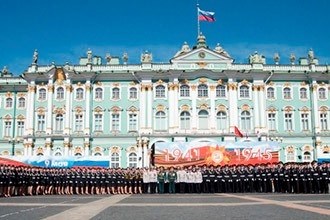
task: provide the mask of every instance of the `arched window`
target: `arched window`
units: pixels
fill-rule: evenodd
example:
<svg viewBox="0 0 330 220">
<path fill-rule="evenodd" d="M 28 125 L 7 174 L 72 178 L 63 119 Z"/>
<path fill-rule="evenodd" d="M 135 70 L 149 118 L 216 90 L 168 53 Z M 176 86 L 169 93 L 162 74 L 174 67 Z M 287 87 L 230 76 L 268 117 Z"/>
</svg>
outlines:
<svg viewBox="0 0 330 220">
<path fill-rule="evenodd" d="M 44 156 L 44 154 L 42 153 L 37 153 L 37 156 Z"/>
<path fill-rule="evenodd" d="M 189 97 L 190 95 L 190 89 L 188 85 L 181 85 L 180 88 L 180 96 L 183 97 Z"/>
<path fill-rule="evenodd" d="M 250 130 L 251 128 L 251 116 L 250 112 L 247 111 L 243 111 L 241 114 L 241 129 L 244 130 Z"/>
<path fill-rule="evenodd" d="M 101 113 L 97 113 L 95 114 L 94 115 L 94 131 L 101 132 L 103 129 L 103 115 Z"/>
<path fill-rule="evenodd" d="M 75 116 L 75 131 L 78 132 L 79 132 L 83 131 L 83 115 L 80 113 L 76 113 Z"/>
<path fill-rule="evenodd" d="M 62 155 L 62 153 L 60 152 L 55 152 L 54 156 L 57 157 L 63 156 Z"/>
<path fill-rule="evenodd" d="M 59 87 L 58 89 L 57 87 L 56 94 L 56 98 L 59 99 L 64 99 L 64 88 L 63 87 Z"/>
<path fill-rule="evenodd" d="M 100 99 L 98 100 L 103 99 L 103 89 L 101 88 L 96 88 L 95 91 L 95 99 Z"/>
<path fill-rule="evenodd" d="M 321 114 L 320 112 L 320 122 L 321 130 L 323 131 L 327 131 L 328 129 L 328 114 L 326 112 L 322 112 Z"/>
<path fill-rule="evenodd" d="M 268 89 L 267 87 L 267 99 L 275 99 L 275 89 L 273 87 L 269 87 Z"/>
<path fill-rule="evenodd" d="M 326 99 L 326 89 L 324 88 L 319 88 L 318 93 L 319 100 L 320 99 Z"/>
<path fill-rule="evenodd" d="M 137 167 L 137 161 L 138 157 L 137 159 L 137 154 L 133 152 L 129 154 L 128 157 L 128 167 L 132 168 L 133 167 Z"/>
<path fill-rule="evenodd" d="M 117 131 L 121 130 L 120 129 L 120 115 L 117 113 L 112 113 L 111 116 L 111 130 L 112 132 Z"/>
<path fill-rule="evenodd" d="M 46 89 L 45 88 L 41 88 L 40 90 L 39 88 L 39 94 L 38 99 L 42 101 L 42 100 L 46 100 Z"/>
<path fill-rule="evenodd" d="M 222 98 L 226 97 L 226 87 L 223 85 L 218 85 L 216 88 L 216 97 L 220 97 Z"/>
<path fill-rule="evenodd" d="M 137 89 L 134 87 L 133 87 L 129 89 L 129 98 L 132 99 L 137 99 Z"/>
<path fill-rule="evenodd" d="M 245 85 L 241 85 L 243 86 L 240 86 L 240 98 L 249 98 L 250 97 L 249 92 L 249 87 Z"/>
<path fill-rule="evenodd" d="M 283 98 L 286 99 L 291 99 L 292 98 L 291 93 L 291 89 L 287 87 L 283 89 Z"/>
<path fill-rule="evenodd" d="M 190 113 L 186 111 L 182 111 L 184 112 L 181 112 L 180 117 L 180 128 L 183 130 L 189 130 L 190 128 Z"/>
<path fill-rule="evenodd" d="M 120 99 L 120 89 L 118 88 L 113 88 L 112 91 L 112 99 L 116 99 L 114 100 Z"/>
<path fill-rule="evenodd" d="M 13 106 L 13 99 L 11 98 L 7 98 L 6 101 L 6 108 L 12 108 Z"/>
<path fill-rule="evenodd" d="M 120 165 L 120 160 L 119 153 L 115 152 L 111 154 L 110 163 L 110 167 L 113 168 L 118 168 Z"/>
<path fill-rule="evenodd" d="M 82 154 L 78 152 L 79 153 L 75 153 L 74 156 L 77 157 L 81 157 L 82 155 Z"/>
<path fill-rule="evenodd" d="M 300 95 L 300 99 L 307 99 L 307 89 L 305 88 L 300 88 L 300 92 L 299 90 Z"/>
<path fill-rule="evenodd" d="M 198 86 L 198 97 L 208 97 L 208 86 L 204 84 L 202 84 Z"/>
<path fill-rule="evenodd" d="M 226 112 L 222 111 L 219 111 L 217 114 L 217 130 L 223 130 L 227 128 L 227 116 Z"/>
<path fill-rule="evenodd" d="M 311 157 L 311 153 L 308 151 L 307 151 L 303 153 L 303 161 L 306 162 L 310 162 L 312 158 Z"/>
<path fill-rule="evenodd" d="M 55 133 L 62 133 L 63 131 L 64 123 L 64 119 L 62 114 L 57 114 L 55 117 Z"/>
<path fill-rule="evenodd" d="M 155 120 L 155 130 L 161 131 L 165 131 L 167 129 L 166 116 L 165 112 L 161 111 L 159 111 L 156 113 Z"/>
<path fill-rule="evenodd" d="M 155 89 L 156 89 L 156 98 L 165 98 L 165 86 L 161 85 L 157 85 Z"/>
<path fill-rule="evenodd" d="M 208 112 L 205 110 L 201 110 L 201 112 L 200 110 L 198 114 L 199 120 L 199 129 L 204 130 L 208 129 Z"/>
<path fill-rule="evenodd" d="M 25 108 L 25 107 L 26 101 L 25 103 L 25 98 L 21 97 L 18 99 L 18 107 L 21 108 Z"/>
<path fill-rule="evenodd" d="M 102 156 L 102 154 L 98 152 L 94 153 L 94 156 Z"/>
<path fill-rule="evenodd" d="M 79 100 L 83 100 L 84 98 L 84 90 L 81 88 L 77 88 L 76 91 L 76 99 Z"/>
</svg>

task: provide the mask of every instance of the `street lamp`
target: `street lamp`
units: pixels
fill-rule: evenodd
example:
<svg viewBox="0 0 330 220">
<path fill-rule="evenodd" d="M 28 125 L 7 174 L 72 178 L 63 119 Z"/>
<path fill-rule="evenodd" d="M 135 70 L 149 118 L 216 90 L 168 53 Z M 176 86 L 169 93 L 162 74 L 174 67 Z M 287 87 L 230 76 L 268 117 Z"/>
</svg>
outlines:
<svg viewBox="0 0 330 220">
<path fill-rule="evenodd" d="M 18 139 L 12 138 L 9 140 L 10 141 L 8 142 L 12 144 L 11 153 L 12 156 L 15 156 L 15 150 L 16 144 L 20 143 L 20 140 Z"/>
</svg>

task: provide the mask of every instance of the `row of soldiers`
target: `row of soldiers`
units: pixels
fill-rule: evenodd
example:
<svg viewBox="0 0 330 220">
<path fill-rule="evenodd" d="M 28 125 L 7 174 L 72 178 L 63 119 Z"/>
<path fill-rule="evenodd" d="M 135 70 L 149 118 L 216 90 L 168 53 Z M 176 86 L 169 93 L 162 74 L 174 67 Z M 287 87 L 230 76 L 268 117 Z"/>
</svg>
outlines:
<svg viewBox="0 0 330 220">
<path fill-rule="evenodd" d="M 0 165 L 0 196 L 5 197 L 31 195 L 50 195 L 55 194 L 59 195 L 86 194 L 123 194 L 142 193 L 143 175 L 143 169 L 115 169 L 105 168 L 81 167 L 66 169 L 45 168 L 25 167 L 20 167 Z"/>
<path fill-rule="evenodd" d="M 0 165 L 0 196 L 29 195 L 64 194 L 113 194 L 152 193 L 250 193 L 258 192 L 267 193 L 329 193 L 330 167 L 330 163 L 316 164 L 303 163 L 299 164 L 291 163 L 284 164 L 279 162 L 278 164 L 266 164 L 241 166 L 208 166 L 172 167 L 168 168 L 160 167 L 153 167 L 149 169 L 129 168 L 107 168 L 79 167 L 67 169 L 20 167 Z"/>
</svg>

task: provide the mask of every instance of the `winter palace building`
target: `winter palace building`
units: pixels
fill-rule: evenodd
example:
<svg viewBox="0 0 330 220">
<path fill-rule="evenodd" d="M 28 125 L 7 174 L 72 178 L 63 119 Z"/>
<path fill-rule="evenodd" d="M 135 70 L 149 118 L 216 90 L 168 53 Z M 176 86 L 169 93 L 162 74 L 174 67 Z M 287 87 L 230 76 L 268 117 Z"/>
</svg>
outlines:
<svg viewBox="0 0 330 220">
<path fill-rule="evenodd" d="M 275 54 L 270 65 L 266 62 L 266 58 L 256 52 L 249 56 L 247 64 L 238 64 L 219 44 L 212 48 L 207 45 L 204 35 L 200 35 L 192 48 L 186 42 L 168 63 L 154 63 L 150 52 L 146 52 L 141 55 L 141 63 L 131 64 L 126 53 L 121 58 L 108 55 L 103 59 L 88 50 L 86 57 L 82 57 L 76 66 L 68 63 L 61 65 L 39 65 L 37 50 L 32 63 L 24 73 L 18 77 L 13 75 L 5 68 L 1 71 L 0 86 L 0 155 L 31 156 L 39 155 L 50 156 L 105 156 L 109 158 L 112 167 L 148 166 L 155 142 L 173 142 L 177 141 L 194 142 L 249 141 L 277 141 L 280 147 L 279 156 L 282 162 L 301 162 L 330 160 L 330 96 L 330 74 L 328 65 L 320 65 L 312 50 L 306 53 L 306 58 L 297 58 L 292 54 L 287 64 L 281 64 L 279 55 Z M 239 128 L 244 137 L 235 137 L 234 127 Z"/>
</svg>

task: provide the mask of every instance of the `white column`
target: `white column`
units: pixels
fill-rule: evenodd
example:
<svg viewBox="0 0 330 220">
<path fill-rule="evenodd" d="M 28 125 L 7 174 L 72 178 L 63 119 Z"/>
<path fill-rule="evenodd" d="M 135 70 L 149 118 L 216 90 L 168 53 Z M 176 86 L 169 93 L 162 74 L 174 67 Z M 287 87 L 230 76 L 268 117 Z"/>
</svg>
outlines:
<svg viewBox="0 0 330 220">
<path fill-rule="evenodd" d="M 52 81 L 53 80 L 49 80 L 48 85 L 48 89 L 47 87 L 48 92 L 47 97 L 47 104 L 46 121 L 46 134 L 51 134 L 52 132 L 52 120 L 53 112 L 52 114 L 53 96 L 54 87 Z"/>
<path fill-rule="evenodd" d="M 150 162 L 148 151 L 148 139 L 146 138 L 142 140 L 144 141 L 142 143 L 143 147 L 144 157 L 144 162 L 143 166 L 145 167 L 149 167 L 149 160 Z"/>
<path fill-rule="evenodd" d="M 138 163 L 138 167 L 144 167 L 144 154 L 143 156 L 144 151 L 142 154 L 143 149 L 142 148 L 142 141 L 141 137 L 138 137 L 137 140 L 137 147 L 138 153 L 137 151 Z"/>
<path fill-rule="evenodd" d="M 255 131 L 260 128 L 260 117 L 262 117 L 259 113 L 260 103 L 261 105 L 262 99 L 261 101 L 258 95 L 259 91 L 258 93 L 259 86 L 257 85 L 253 85 L 252 88 L 253 95 L 254 111 L 254 127 L 253 131 Z"/>
<path fill-rule="evenodd" d="M 35 95 L 36 87 L 34 82 L 33 80 L 29 86 L 28 85 L 27 103 L 26 120 L 26 125 L 25 134 L 32 135 L 34 130 L 33 120 L 35 116 L 34 107 L 35 99 Z"/>
<path fill-rule="evenodd" d="M 312 98 L 313 105 L 312 114 L 314 114 L 314 121 L 315 133 L 316 133 L 320 132 L 321 128 L 320 129 L 319 117 L 318 102 L 317 91 L 318 85 L 316 81 L 313 81 L 312 88 L 312 96 L 314 96 L 309 98 Z"/>
<path fill-rule="evenodd" d="M 180 123 L 179 117 L 180 119 L 179 112 L 179 85 L 177 80 L 174 81 L 173 90 L 173 102 L 170 102 L 169 105 L 169 109 L 173 104 L 173 110 L 172 108 L 174 120 L 173 126 L 174 128 L 174 132 L 178 132 L 179 130 L 179 121 Z"/>
<path fill-rule="evenodd" d="M 174 101 L 175 103 L 174 96 L 174 92 L 173 83 L 169 83 L 168 88 L 168 105 L 169 127 L 168 126 L 169 133 L 174 133 L 175 122 L 174 109 L 175 108 Z"/>
<path fill-rule="evenodd" d="M 140 107 L 139 105 L 140 111 L 139 110 L 140 114 L 139 121 L 140 128 L 142 131 L 145 130 L 146 126 L 146 89 L 147 91 L 146 85 L 142 84 L 141 85 L 140 99 Z"/>
<path fill-rule="evenodd" d="M 87 80 L 85 85 L 86 95 L 85 99 L 86 101 L 85 111 L 84 120 L 85 121 L 84 132 L 85 134 L 89 134 L 90 132 L 90 117 L 94 117 L 90 114 L 91 106 L 90 102 L 91 90 L 91 85 L 89 80 Z"/>
<path fill-rule="evenodd" d="M 209 117 L 210 125 L 210 129 L 213 131 L 217 130 L 216 129 L 216 121 L 217 123 L 216 116 L 216 108 L 215 104 L 216 92 L 216 86 L 212 85 L 210 87 L 210 118 Z"/>
<path fill-rule="evenodd" d="M 192 100 L 191 105 L 192 103 L 191 109 L 192 107 L 191 123 L 191 127 L 193 131 L 196 131 L 197 129 L 197 101 L 196 103 L 197 99 L 197 86 L 195 85 L 191 85 L 191 96 Z"/>
<path fill-rule="evenodd" d="M 71 120 L 72 109 L 71 104 L 71 94 L 72 88 L 70 80 L 68 79 L 67 81 L 68 85 L 66 87 L 66 92 L 65 99 L 66 97 L 65 114 L 65 127 L 64 132 L 65 134 L 69 134 L 71 133 L 71 129 L 72 125 Z"/>
<path fill-rule="evenodd" d="M 64 156 L 70 156 L 69 153 L 70 144 L 68 138 L 65 138 L 63 143 L 64 147 Z"/>
<path fill-rule="evenodd" d="M 267 132 L 266 117 L 267 119 L 266 108 L 266 104 L 265 89 L 265 85 L 260 85 L 259 98 L 259 108 L 260 122 L 261 132 Z"/>
<path fill-rule="evenodd" d="M 89 151 L 90 145 L 89 141 L 85 139 L 84 144 L 84 156 L 89 156 Z"/>
<path fill-rule="evenodd" d="M 26 156 L 30 156 L 28 154 L 28 148 L 29 144 L 26 142 L 23 144 L 24 148 L 24 154 L 22 155 Z"/>
<path fill-rule="evenodd" d="M 237 84 L 235 81 L 234 83 L 232 79 L 229 79 L 228 86 L 228 90 L 229 96 L 228 94 L 229 100 L 229 118 L 230 132 L 234 132 L 234 128 L 235 126 L 239 126 L 238 121 L 238 109 L 237 98 L 238 100 L 237 91 Z"/>
<path fill-rule="evenodd" d="M 152 85 L 153 84 L 149 85 L 147 92 L 146 90 L 147 96 L 147 123 L 146 127 L 150 130 L 148 131 L 151 132 L 153 126 L 152 125 L 153 109 L 153 89 Z"/>
</svg>

